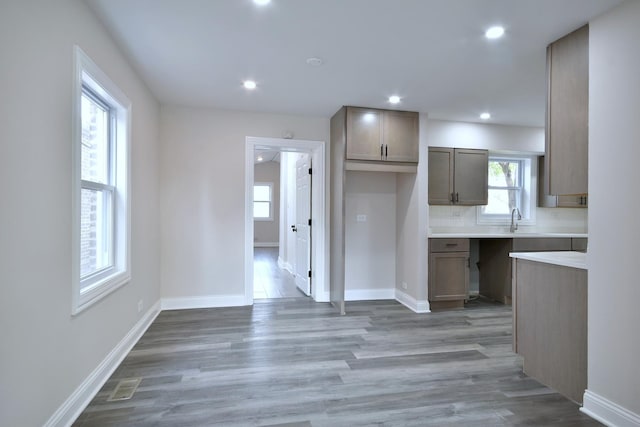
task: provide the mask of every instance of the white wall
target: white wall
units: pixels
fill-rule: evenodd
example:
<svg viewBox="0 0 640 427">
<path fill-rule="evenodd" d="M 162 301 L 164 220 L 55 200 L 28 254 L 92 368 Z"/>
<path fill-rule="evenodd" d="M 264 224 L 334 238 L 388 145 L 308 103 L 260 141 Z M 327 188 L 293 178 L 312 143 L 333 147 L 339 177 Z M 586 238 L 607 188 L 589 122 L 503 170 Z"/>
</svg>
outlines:
<svg viewBox="0 0 640 427">
<path fill-rule="evenodd" d="M 459 122 L 427 119 L 425 130 L 429 146 L 460 148 L 485 149 L 492 151 L 515 152 L 544 154 L 545 150 L 544 128 L 487 124 Z"/>
<path fill-rule="evenodd" d="M 272 220 L 254 220 L 254 242 L 255 246 L 260 246 L 266 244 L 277 245 L 279 240 L 280 220 L 280 162 L 269 161 L 271 162 L 257 163 L 254 168 L 254 183 L 272 183 Z"/>
<path fill-rule="evenodd" d="M 398 174 L 397 181 L 397 238 L 396 242 L 397 254 L 396 285 L 396 295 L 404 303 L 409 305 L 416 311 L 428 311 L 427 290 L 427 237 L 428 217 L 427 202 L 428 154 L 429 120 L 426 114 L 420 114 L 420 133 L 419 137 L 420 153 L 418 172 L 414 174 Z M 406 289 L 402 286 L 406 282 Z"/>
<path fill-rule="evenodd" d="M 248 113 L 220 110 L 162 106 L 161 113 L 162 166 L 161 171 L 162 199 L 162 257 L 161 278 L 163 299 L 198 298 L 244 298 L 244 281 L 245 137 L 250 136 L 280 138 L 284 130 L 292 130 L 297 139 L 329 141 L 329 120 L 324 118 Z"/>
<path fill-rule="evenodd" d="M 0 144 L 0 280 L 2 291 L 0 302 L 0 426 L 42 426 L 143 316 L 148 308 L 159 300 L 159 201 L 158 104 L 84 2 L 73 0 L 15 0 L 4 1 L 0 7 Z M 71 197 L 73 44 L 78 44 L 132 101 L 132 278 L 131 282 L 77 316 L 71 316 Z M 139 314 L 137 304 L 142 298 L 145 309 Z"/>
<path fill-rule="evenodd" d="M 638 366 L 640 351 L 640 311 L 637 306 L 640 299 L 640 282 L 638 278 L 638 250 L 640 238 L 640 193 L 638 187 L 640 180 L 640 120 L 640 52 L 637 47 L 640 36 L 640 1 L 628 1 L 590 23 L 589 178 L 589 231 L 588 382 L 588 391 L 585 397 L 585 408 L 599 415 L 608 414 L 598 398 L 612 402 L 635 414 L 635 424 L 619 422 L 619 425 L 640 425 L 640 370 Z"/>
<path fill-rule="evenodd" d="M 346 176 L 345 199 L 345 291 L 348 299 L 375 298 L 376 291 L 382 289 L 391 290 L 395 288 L 396 258 L 396 173 L 389 173 L 347 171 Z M 353 290 L 371 290 L 369 298 L 364 292 L 354 293 Z M 357 221 L 357 215 L 366 216 L 366 221 Z M 393 297 L 392 292 L 387 298 Z"/>
</svg>

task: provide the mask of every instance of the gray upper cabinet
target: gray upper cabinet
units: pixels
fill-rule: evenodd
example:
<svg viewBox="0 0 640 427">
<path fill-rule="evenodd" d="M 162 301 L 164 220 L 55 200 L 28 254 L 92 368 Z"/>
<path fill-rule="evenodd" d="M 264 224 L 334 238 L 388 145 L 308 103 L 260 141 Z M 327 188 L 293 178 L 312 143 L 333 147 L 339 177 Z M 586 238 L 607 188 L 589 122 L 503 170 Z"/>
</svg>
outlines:
<svg viewBox="0 0 640 427">
<path fill-rule="evenodd" d="M 588 87 L 589 29 L 586 25 L 547 46 L 547 78 L 548 82 L 546 136 L 546 172 L 548 176 L 549 193 L 555 195 L 585 195 L 588 191 Z"/>
<path fill-rule="evenodd" d="M 428 197 L 430 205 L 448 205 L 452 204 L 465 205 L 486 205 L 488 201 L 488 150 L 430 147 L 428 165 Z"/>
<path fill-rule="evenodd" d="M 538 162 L 538 207 L 554 208 L 558 207 L 573 208 L 588 208 L 588 194 L 561 195 L 554 196 L 549 194 L 548 175 L 546 172 L 545 157 L 540 155 Z"/>
<path fill-rule="evenodd" d="M 393 111 L 355 107 L 346 107 L 346 160 L 354 160 L 386 162 L 418 163 L 419 144 L 418 140 L 419 118 L 418 113 L 413 112 Z"/>
<path fill-rule="evenodd" d="M 400 111 L 385 111 L 383 117 L 383 141 L 385 145 L 385 160 L 388 161 L 417 163 L 419 155 L 419 118 L 417 113 Z"/>
<path fill-rule="evenodd" d="M 352 107 L 348 107 L 347 112 L 346 153 L 347 159 L 364 160 L 374 160 L 378 161 L 382 160 L 383 137 L 383 132 L 382 128 L 383 124 L 382 111 L 374 109 L 369 109 Z"/>
<path fill-rule="evenodd" d="M 428 203 L 432 205 L 447 205 L 452 203 L 452 196 L 454 193 L 454 177 L 453 173 L 454 169 L 454 150 L 449 148 L 430 147 L 428 154 Z"/>
</svg>

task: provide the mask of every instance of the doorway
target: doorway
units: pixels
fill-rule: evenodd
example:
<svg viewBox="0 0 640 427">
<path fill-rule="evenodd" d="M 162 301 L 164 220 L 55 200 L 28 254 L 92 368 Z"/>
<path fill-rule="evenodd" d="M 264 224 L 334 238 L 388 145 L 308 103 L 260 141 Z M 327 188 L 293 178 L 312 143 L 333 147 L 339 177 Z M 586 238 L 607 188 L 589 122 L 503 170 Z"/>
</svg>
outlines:
<svg viewBox="0 0 640 427">
<path fill-rule="evenodd" d="M 325 279 L 326 275 L 325 230 L 325 143 L 321 141 L 246 137 L 245 242 L 245 298 L 248 305 L 253 303 L 254 298 L 287 297 L 308 295 L 318 302 L 328 301 Z M 277 241 L 265 242 L 262 223 L 254 220 L 254 209 L 263 209 L 262 216 L 268 216 L 267 202 L 275 203 L 276 196 L 268 197 L 269 181 L 265 181 L 260 169 L 255 166 L 258 158 L 278 160 L 281 171 L 279 186 L 279 235 Z M 262 196 L 255 198 L 255 186 L 261 185 Z M 292 295 L 292 288 L 297 292 Z"/>
<path fill-rule="evenodd" d="M 311 291 L 311 279 L 309 273 L 311 269 L 311 175 L 311 155 L 304 152 L 274 151 L 271 147 L 255 146 L 254 151 L 255 162 L 254 173 L 254 299 L 308 297 Z"/>
</svg>

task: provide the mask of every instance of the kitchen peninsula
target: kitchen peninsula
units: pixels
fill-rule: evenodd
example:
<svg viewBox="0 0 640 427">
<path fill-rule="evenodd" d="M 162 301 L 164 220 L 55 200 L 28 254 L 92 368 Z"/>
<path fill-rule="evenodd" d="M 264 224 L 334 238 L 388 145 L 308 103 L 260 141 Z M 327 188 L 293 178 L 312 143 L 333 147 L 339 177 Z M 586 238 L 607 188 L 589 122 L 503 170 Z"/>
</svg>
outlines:
<svg viewBox="0 0 640 427">
<path fill-rule="evenodd" d="M 514 351 L 523 356 L 523 369 L 526 374 L 582 405 L 583 396 L 587 382 L 587 254 L 581 252 L 563 251 L 538 253 L 524 252 L 515 252 L 510 254 L 513 261 L 513 341 Z"/>
</svg>

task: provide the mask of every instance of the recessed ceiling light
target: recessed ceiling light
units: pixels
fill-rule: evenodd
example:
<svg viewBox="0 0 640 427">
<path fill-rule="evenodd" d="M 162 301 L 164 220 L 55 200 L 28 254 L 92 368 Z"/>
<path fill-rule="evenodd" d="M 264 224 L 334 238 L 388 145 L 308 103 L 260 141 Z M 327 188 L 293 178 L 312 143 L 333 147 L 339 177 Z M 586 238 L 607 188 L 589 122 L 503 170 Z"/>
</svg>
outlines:
<svg viewBox="0 0 640 427">
<path fill-rule="evenodd" d="M 271 0 L 253 0 L 256 5 L 263 6 L 269 4 Z"/>
<path fill-rule="evenodd" d="M 483 112 L 485 113 L 480 114 L 480 119 L 485 120 L 487 120 L 491 118 L 491 114 L 487 112 Z"/>
<path fill-rule="evenodd" d="M 251 80 L 247 80 L 243 82 L 243 85 L 245 89 L 252 90 L 256 88 L 257 86 L 256 82 Z"/>
<path fill-rule="evenodd" d="M 262 156 L 258 156 L 257 159 L 258 162 L 262 162 L 263 161 L 263 157 Z"/>
<path fill-rule="evenodd" d="M 395 95 L 388 97 L 388 102 L 392 104 L 396 104 L 400 102 L 401 98 L 399 96 Z"/>
<path fill-rule="evenodd" d="M 495 39 L 499 38 L 503 36 L 505 31 L 503 27 L 499 26 L 495 26 L 490 28 L 485 32 L 485 37 L 489 39 Z"/>
<path fill-rule="evenodd" d="M 324 61 L 320 58 L 316 57 L 311 57 L 306 59 L 306 63 L 309 65 L 314 66 L 320 66 L 322 65 Z"/>
</svg>

